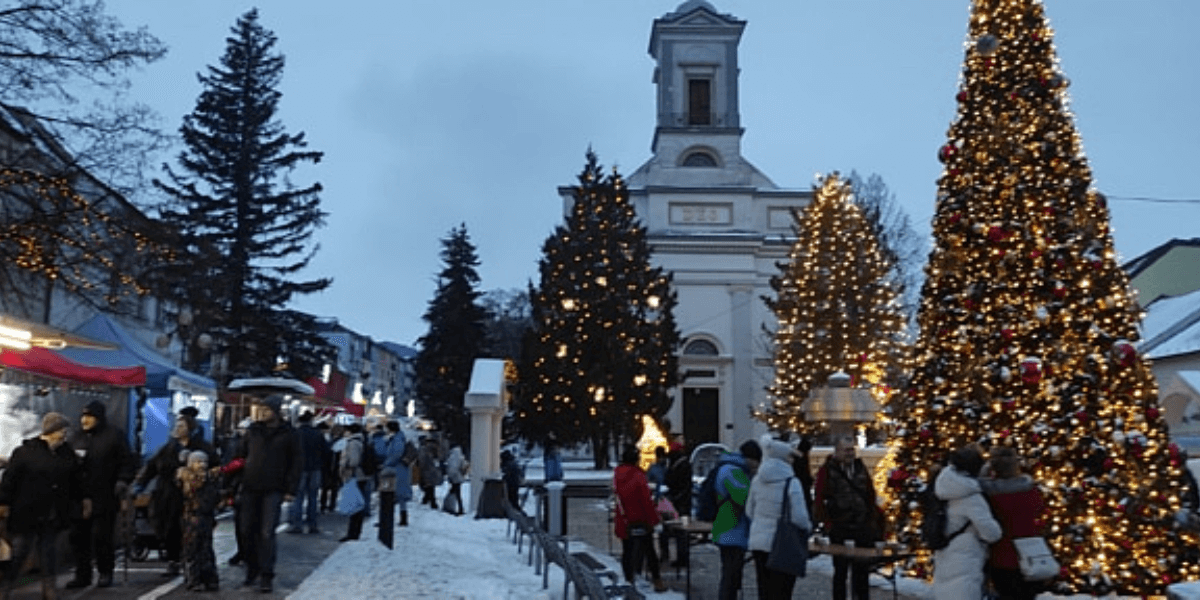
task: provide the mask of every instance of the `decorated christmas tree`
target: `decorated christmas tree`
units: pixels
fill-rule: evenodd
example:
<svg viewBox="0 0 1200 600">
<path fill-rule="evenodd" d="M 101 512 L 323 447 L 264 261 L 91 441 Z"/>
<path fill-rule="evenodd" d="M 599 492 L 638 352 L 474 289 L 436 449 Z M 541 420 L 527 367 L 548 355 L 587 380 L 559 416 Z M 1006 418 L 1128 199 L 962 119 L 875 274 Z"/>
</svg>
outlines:
<svg viewBox="0 0 1200 600">
<path fill-rule="evenodd" d="M 1015 447 L 1047 497 L 1046 536 L 1062 567 L 1055 589 L 1063 592 L 1145 594 L 1162 593 L 1167 584 L 1200 575 L 1190 552 L 1197 539 L 1176 524 L 1185 464 L 1177 447 L 1169 441 L 1149 363 L 1136 351 L 1139 311 L 1124 272 L 1117 266 L 1104 196 L 1093 189 L 1093 178 L 1067 104 L 1067 81 L 1057 63 L 1051 31 L 1039 0 L 976 0 L 973 5 L 957 114 L 938 156 L 943 163 L 933 227 L 935 239 L 923 290 L 913 377 L 903 399 L 912 408 L 894 429 L 895 465 L 887 480 L 891 514 L 900 541 L 919 547 L 919 492 L 932 483 L 931 468 L 942 463 L 948 452 L 971 442 Z M 927 553 L 912 569 L 928 573 Z"/>
<path fill-rule="evenodd" d="M 515 423 L 525 439 L 541 441 L 552 432 L 560 444 L 592 442 L 597 466 L 606 466 L 608 443 L 617 439 L 636 442 L 643 414 L 657 419 L 663 416 L 672 403 L 667 391 L 676 384 L 678 331 L 672 312 L 677 300 L 670 286 L 670 276 L 650 263 L 650 247 L 619 173 L 604 175 L 595 155 L 589 151 L 569 215 L 544 243 L 539 286 L 530 290 L 533 326 L 527 337 L 519 371 L 519 391 L 514 401 Z"/>
<path fill-rule="evenodd" d="M 815 191 L 812 202 L 795 215 L 796 239 L 787 262 L 777 264 L 781 272 L 769 281 L 776 297 L 763 299 L 779 320 L 774 334 L 775 352 L 775 380 L 769 390 L 773 399 L 770 405 L 754 413 L 773 430 L 820 434 L 828 428 L 823 423 L 806 420 L 801 408 L 813 387 L 824 385 L 831 374 L 841 371 L 851 375 L 851 385 L 872 386 L 882 405 L 891 389 L 884 381 L 885 372 L 904 362 L 904 346 L 900 337 L 906 321 L 899 309 L 896 292 L 888 276 L 891 266 L 884 257 L 873 229 L 853 200 L 851 184 L 834 173 L 824 178 Z"/>
</svg>

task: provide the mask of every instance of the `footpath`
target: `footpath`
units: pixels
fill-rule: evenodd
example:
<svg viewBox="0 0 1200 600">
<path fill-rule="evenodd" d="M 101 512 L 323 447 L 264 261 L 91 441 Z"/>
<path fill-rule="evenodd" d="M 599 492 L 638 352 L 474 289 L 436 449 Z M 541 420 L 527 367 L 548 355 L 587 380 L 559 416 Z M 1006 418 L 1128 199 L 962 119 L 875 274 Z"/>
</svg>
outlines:
<svg viewBox="0 0 1200 600">
<path fill-rule="evenodd" d="M 287 526 L 281 522 L 277 536 L 277 562 L 273 593 L 261 593 L 254 587 L 240 587 L 245 575 L 245 568 L 229 566 L 227 561 L 235 552 L 232 514 L 226 513 L 219 517 L 214 536 L 214 549 L 219 566 L 220 590 L 215 592 L 193 592 L 186 590 L 181 576 L 171 577 L 164 576 L 168 564 L 152 551 L 145 562 L 129 561 L 126 581 L 125 559 L 119 551 L 113 587 L 101 589 L 93 586 L 76 590 L 66 590 L 63 586 L 73 578 L 73 569 L 60 567 L 57 586 L 60 600 L 123 599 L 153 600 L 178 598 L 219 600 L 253 598 L 266 599 L 287 597 L 331 554 L 339 547 L 338 541 L 345 533 L 349 519 L 335 513 L 322 514 L 319 521 L 321 532 L 316 534 L 291 534 L 281 532 Z M 25 577 L 33 580 L 14 591 L 12 600 L 41 600 L 41 589 L 36 577 Z M 374 537 L 377 531 L 369 522 L 362 535 Z M 64 535 L 62 545 L 67 543 Z"/>
</svg>

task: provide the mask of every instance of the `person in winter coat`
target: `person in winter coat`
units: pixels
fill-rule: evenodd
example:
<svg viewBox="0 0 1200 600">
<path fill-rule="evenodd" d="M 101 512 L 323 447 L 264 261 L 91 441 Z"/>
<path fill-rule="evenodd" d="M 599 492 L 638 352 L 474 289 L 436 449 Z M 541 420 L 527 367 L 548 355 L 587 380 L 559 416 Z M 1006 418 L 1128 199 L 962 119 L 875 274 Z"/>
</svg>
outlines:
<svg viewBox="0 0 1200 600">
<path fill-rule="evenodd" d="M 412 499 L 411 468 L 404 458 L 408 441 L 398 422 L 390 420 L 387 424 L 387 428 L 391 433 L 384 453 L 383 468 L 390 469 L 394 472 L 396 480 L 395 500 L 400 512 L 399 526 L 408 526 L 407 502 Z"/>
<path fill-rule="evenodd" d="M 114 540 L 115 524 L 120 508 L 121 499 L 125 497 L 136 470 L 135 459 L 131 452 L 123 430 L 107 423 L 106 406 L 101 401 L 93 401 L 84 406 L 80 419 L 81 428 L 71 437 L 70 444 L 80 458 L 85 494 L 93 500 L 90 518 L 73 519 L 70 538 L 75 564 L 75 577 L 65 585 L 69 589 L 86 587 L 92 583 L 93 558 L 98 575 L 97 587 L 111 587 L 115 563 L 115 547 Z"/>
<path fill-rule="evenodd" d="M 934 553 L 933 600 L 958 600 L 981 597 L 984 580 L 984 567 L 988 553 L 988 545 L 1000 539 L 1002 535 L 1001 526 L 992 515 L 987 501 L 982 494 L 977 476 L 985 462 L 977 446 L 969 445 L 952 452 L 949 465 L 941 470 L 934 484 L 934 492 L 938 499 L 947 501 L 947 516 L 946 533 L 951 534 L 963 530 L 961 534 L 954 535 L 948 546 Z"/>
<path fill-rule="evenodd" d="M 988 576 L 1000 600 L 1033 600 L 1044 587 L 1044 583 L 1025 581 L 1019 569 L 1019 558 L 1012 540 L 1016 538 L 1042 536 L 1044 532 L 1041 524 L 1045 507 L 1044 497 L 1030 476 L 1021 474 L 1019 457 L 1015 449 L 1006 446 L 992 447 L 989 461 L 993 477 L 980 479 L 981 486 L 988 500 L 992 513 L 1001 526 L 1002 537 L 991 546 L 987 567 Z"/>
<path fill-rule="evenodd" d="M 206 452 L 211 464 L 215 459 L 216 454 L 211 445 L 193 434 L 191 421 L 183 416 L 176 419 L 170 437 L 148 461 L 135 481 L 135 490 L 143 491 L 152 480 L 157 480 L 151 496 L 151 515 L 156 535 L 164 544 L 168 564 L 164 576 L 174 577 L 180 573 L 180 557 L 182 545 L 182 524 L 183 496 L 176 477 L 177 470 L 183 466 L 180 453 L 198 450 Z"/>
<path fill-rule="evenodd" d="M 332 512 L 336 509 L 338 493 L 342 483 L 340 472 L 341 457 L 346 441 L 344 427 L 338 423 L 328 428 L 327 439 L 330 445 L 331 453 L 326 469 L 322 477 L 322 491 L 321 506 L 323 512 Z"/>
<path fill-rule="evenodd" d="M 276 555 L 276 528 L 279 522 L 282 502 L 293 500 L 299 483 L 303 466 L 303 453 L 298 435 L 291 425 L 282 419 L 282 394 L 271 394 L 255 405 L 256 420 L 248 430 L 239 453 L 244 460 L 242 491 L 242 519 L 240 523 L 247 546 L 245 587 L 258 584 L 260 592 L 272 592 Z"/>
<path fill-rule="evenodd" d="M 545 443 L 543 454 L 544 470 L 544 482 L 559 481 L 563 481 L 564 475 L 560 451 L 556 440 L 551 436 Z"/>
<path fill-rule="evenodd" d="M 693 482 L 692 465 L 683 443 L 674 440 L 669 446 L 664 478 L 664 483 L 666 487 L 665 497 L 669 500 L 679 515 L 691 517 L 692 513 Z M 661 559 L 665 564 L 669 559 L 669 540 L 668 536 L 661 536 L 660 541 Z M 676 560 L 671 562 L 671 566 L 679 567 L 681 558 L 686 553 L 677 545 L 685 541 L 676 538 Z"/>
<path fill-rule="evenodd" d="M 842 544 L 847 540 L 853 540 L 859 547 L 869 547 L 883 538 L 880 523 L 882 515 L 876 501 L 876 494 L 870 471 L 857 456 L 853 437 L 843 436 L 835 441 L 835 449 L 818 471 L 814 489 L 813 503 L 815 520 L 822 523 L 834 544 Z M 850 576 L 852 600 L 868 600 L 870 563 L 834 556 L 833 600 L 846 600 L 846 580 Z"/>
<path fill-rule="evenodd" d="M 81 467 L 67 439 L 69 422 L 62 414 L 51 412 L 43 416 L 41 435 L 26 440 L 14 450 L 0 481 L 0 519 L 7 519 L 7 527 L 11 540 L 12 552 L 5 579 L 3 598 L 8 600 L 27 557 L 31 551 L 38 551 L 43 600 L 57 598 L 55 582 L 58 553 L 56 541 L 60 533 L 69 527 L 71 507 L 76 503 L 81 505 L 84 518 L 90 517 L 92 507 L 83 484 Z"/>
<path fill-rule="evenodd" d="M 718 600 L 735 600 L 742 586 L 742 576 L 750 529 L 750 520 L 746 514 L 745 506 L 750 487 L 750 481 L 763 458 L 761 447 L 756 441 L 748 440 L 739 447 L 739 453 L 724 453 L 717 462 L 715 485 L 717 496 L 717 515 L 713 522 L 712 539 L 720 551 L 721 574 L 718 592 Z"/>
<path fill-rule="evenodd" d="M 751 483 L 744 511 L 750 522 L 748 548 L 754 555 L 760 600 L 790 600 L 797 576 L 767 568 L 767 562 L 778 524 L 784 508 L 785 492 L 792 524 L 807 531 L 812 529 L 801 482 L 794 475 L 792 467 L 793 449 L 789 443 L 772 439 L 767 445 L 764 458 Z"/>
<path fill-rule="evenodd" d="M 446 501 L 453 497 L 455 501 L 452 507 L 456 508 L 455 514 L 461 517 L 464 513 L 463 500 L 461 494 L 461 487 L 467 472 L 468 465 L 461 447 L 456 445 L 452 447 L 446 462 L 447 477 L 450 487 L 446 497 Z"/>
<path fill-rule="evenodd" d="M 423 492 L 421 502 L 422 506 L 427 504 L 432 508 L 437 509 L 436 488 L 443 483 L 444 478 L 438 454 L 437 439 L 427 438 L 419 451 L 420 486 Z"/>
<path fill-rule="evenodd" d="M 615 535 L 622 540 L 622 568 L 626 582 L 633 583 L 635 574 L 640 572 L 644 560 L 651 575 L 655 592 L 666 592 L 666 586 L 661 579 L 659 561 L 652 543 L 653 528 L 659 523 L 659 516 L 650 496 L 649 485 L 644 472 L 638 465 L 639 450 L 631 444 L 622 449 L 621 462 L 614 471 L 613 485 L 617 507 L 614 522 Z"/>
<path fill-rule="evenodd" d="M 363 498 L 369 502 L 367 481 L 371 478 L 362 471 L 361 464 L 365 443 L 362 434 L 362 426 L 356 423 L 352 423 L 345 428 L 345 445 L 341 451 L 340 476 L 343 482 L 353 480 L 362 494 Z M 363 522 L 366 515 L 366 507 L 350 516 L 347 533 L 338 542 L 343 542 L 360 539 Z"/>
<path fill-rule="evenodd" d="M 252 422 L 250 418 L 244 418 L 237 426 L 234 435 L 228 437 L 226 441 L 228 445 L 226 449 L 222 454 L 222 470 L 224 494 L 233 510 L 233 518 L 236 548 L 235 554 L 228 561 L 228 565 L 237 566 L 244 563 L 248 545 L 240 525 L 241 521 L 241 491 L 243 474 L 244 460 L 237 457 L 242 442 Z"/>
<path fill-rule="evenodd" d="M 306 524 L 308 534 L 315 534 L 319 532 L 317 520 L 319 512 L 318 505 L 318 498 L 321 486 L 323 468 L 330 458 L 331 450 L 322 433 L 312 425 L 313 413 L 308 410 L 299 416 L 300 427 L 296 430 L 303 455 L 302 469 L 295 500 L 290 505 L 288 520 L 289 524 L 288 533 L 302 533 Z"/>
<path fill-rule="evenodd" d="M 505 485 L 506 497 L 509 505 L 519 511 L 523 511 L 520 501 L 519 494 L 519 490 L 524 481 L 524 473 L 523 469 L 513 454 L 510 450 L 504 450 L 501 454 L 501 465 L 502 479 Z"/>
<path fill-rule="evenodd" d="M 213 533 L 216 523 L 216 513 L 221 497 L 221 467 L 208 468 L 209 457 L 202 450 L 189 453 L 184 467 L 176 472 L 184 498 L 182 559 L 185 585 L 188 590 L 218 591 L 219 578 L 213 546 Z"/>
</svg>

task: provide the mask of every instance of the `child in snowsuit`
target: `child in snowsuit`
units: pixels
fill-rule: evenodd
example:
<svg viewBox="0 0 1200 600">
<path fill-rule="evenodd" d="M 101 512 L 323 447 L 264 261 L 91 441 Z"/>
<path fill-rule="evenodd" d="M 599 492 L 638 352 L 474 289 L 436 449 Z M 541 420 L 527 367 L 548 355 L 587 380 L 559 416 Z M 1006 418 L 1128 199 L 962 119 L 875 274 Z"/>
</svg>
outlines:
<svg viewBox="0 0 1200 600">
<path fill-rule="evenodd" d="M 215 525 L 215 514 L 221 499 L 221 478 L 220 467 L 208 468 L 208 457 L 204 451 L 193 451 L 188 455 L 185 468 L 179 470 L 177 475 L 184 497 L 182 559 L 186 586 L 188 590 L 216 591 L 220 585 L 213 546 L 213 532 Z"/>
</svg>

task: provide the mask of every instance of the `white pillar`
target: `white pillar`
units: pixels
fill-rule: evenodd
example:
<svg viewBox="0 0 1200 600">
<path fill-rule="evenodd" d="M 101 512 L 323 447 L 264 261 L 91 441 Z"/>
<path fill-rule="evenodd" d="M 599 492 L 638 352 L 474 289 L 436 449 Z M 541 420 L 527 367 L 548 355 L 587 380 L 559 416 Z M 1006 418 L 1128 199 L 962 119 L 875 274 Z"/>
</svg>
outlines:
<svg viewBox="0 0 1200 600">
<path fill-rule="evenodd" d="M 500 476 L 499 463 L 502 421 L 508 402 L 504 376 L 504 361 L 495 359 L 475 359 L 469 387 L 464 397 L 464 405 L 471 413 L 471 424 L 470 511 L 474 512 L 478 506 L 479 497 L 486 479 Z"/>
</svg>

